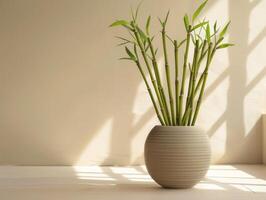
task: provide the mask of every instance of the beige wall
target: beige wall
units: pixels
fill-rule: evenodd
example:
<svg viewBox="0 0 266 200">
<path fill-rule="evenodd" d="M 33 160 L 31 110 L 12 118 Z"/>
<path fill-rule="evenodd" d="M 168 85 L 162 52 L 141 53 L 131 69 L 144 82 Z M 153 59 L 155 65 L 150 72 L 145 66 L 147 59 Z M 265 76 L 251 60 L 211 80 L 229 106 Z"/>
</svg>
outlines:
<svg viewBox="0 0 266 200">
<path fill-rule="evenodd" d="M 262 158 L 263 164 L 266 164 L 266 114 L 264 114 L 262 118 L 263 124 L 263 130 L 262 137 L 263 141 L 262 139 L 263 147 L 262 153 L 263 159 Z"/>
<path fill-rule="evenodd" d="M 148 132 L 157 121 L 145 88 L 135 66 L 117 59 L 124 53 L 122 49 L 115 47 L 117 41 L 113 36 L 121 33 L 120 29 L 111 29 L 107 26 L 118 17 L 127 18 L 130 5 L 137 5 L 137 0 L 21 0 L 0 0 L 0 142 L 0 165 L 58 165 L 91 164 L 143 164 L 143 143 Z M 261 113 L 266 109 L 266 91 L 265 77 L 266 71 L 266 30 L 265 25 L 266 11 L 266 1 L 232 0 L 211 0 L 204 14 L 212 21 L 217 19 L 224 24 L 230 17 L 232 21 L 232 27 L 229 33 L 229 40 L 237 45 L 233 48 L 217 53 L 210 72 L 206 97 L 201 111 L 199 124 L 205 126 L 211 138 L 213 154 L 213 162 L 226 163 L 258 163 L 262 162 L 261 127 Z M 142 15 L 163 16 L 170 7 L 172 13 L 168 28 L 172 37 L 177 30 L 176 26 L 182 27 L 181 17 L 186 12 L 195 9 L 194 1 L 180 0 L 145 0 L 142 7 Z M 177 35 L 183 35 L 181 29 Z"/>
</svg>

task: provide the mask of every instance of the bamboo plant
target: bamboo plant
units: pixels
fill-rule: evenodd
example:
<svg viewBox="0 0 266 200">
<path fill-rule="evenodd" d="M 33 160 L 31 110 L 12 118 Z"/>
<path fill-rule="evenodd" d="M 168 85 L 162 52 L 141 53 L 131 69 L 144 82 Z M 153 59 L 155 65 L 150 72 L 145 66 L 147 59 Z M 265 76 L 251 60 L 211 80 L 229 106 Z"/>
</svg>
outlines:
<svg viewBox="0 0 266 200">
<path fill-rule="evenodd" d="M 131 20 L 117 20 L 109 26 L 113 27 L 120 26 L 126 29 L 129 33 L 130 39 L 122 37 L 116 37 L 122 41 L 118 46 L 125 46 L 126 57 L 119 58 L 131 61 L 135 63 L 144 81 L 155 110 L 157 116 L 162 126 L 194 126 L 196 122 L 201 105 L 210 66 L 214 56 L 217 50 L 226 48 L 234 44 L 222 42 L 230 24 L 230 21 L 222 28 L 217 28 L 217 21 L 212 26 L 209 21 L 205 20 L 199 21 L 198 17 L 208 1 L 206 0 L 197 8 L 191 17 L 186 14 L 183 19 L 186 33 L 186 38 L 179 40 L 170 38 L 166 32 L 166 27 L 169 15 L 169 10 L 164 20 L 159 19 L 161 26 L 160 36 L 162 41 L 164 64 L 164 70 L 165 74 L 161 74 L 157 60 L 157 56 L 158 49 L 154 47 L 153 41 L 154 37 L 150 32 L 150 28 L 151 16 L 148 16 L 145 28 L 141 28 L 138 22 L 139 5 L 136 11 L 132 11 Z M 174 54 L 174 65 L 170 66 L 168 59 L 168 51 L 172 50 Z M 184 49 L 184 53 L 182 61 L 182 65 L 180 65 L 180 48 Z M 166 82 L 165 87 L 162 80 L 165 76 Z M 174 73 L 174 80 L 171 80 L 171 73 Z M 193 56 L 189 59 L 190 50 Z M 145 75 L 147 70 L 148 76 Z"/>
</svg>

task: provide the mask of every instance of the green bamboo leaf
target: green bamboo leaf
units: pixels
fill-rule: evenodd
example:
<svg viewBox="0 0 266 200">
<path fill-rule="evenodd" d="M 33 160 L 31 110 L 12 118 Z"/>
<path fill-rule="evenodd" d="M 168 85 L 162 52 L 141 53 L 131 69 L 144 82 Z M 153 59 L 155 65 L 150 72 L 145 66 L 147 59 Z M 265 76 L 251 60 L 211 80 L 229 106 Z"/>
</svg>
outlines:
<svg viewBox="0 0 266 200">
<path fill-rule="evenodd" d="M 202 37 L 198 34 L 195 35 L 197 36 L 199 40 L 203 42 L 203 41 Z"/>
<path fill-rule="evenodd" d="M 234 44 L 229 43 L 225 43 L 220 45 L 216 48 L 219 49 L 226 48 L 230 46 L 234 46 Z"/>
<path fill-rule="evenodd" d="M 130 60 L 135 61 L 131 59 L 133 58 L 123 57 L 118 59 L 121 60 Z"/>
<path fill-rule="evenodd" d="M 146 34 L 149 35 L 149 28 L 150 24 L 151 16 L 149 16 L 146 23 Z"/>
<path fill-rule="evenodd" d="M 132 7 L 130 7 L 131 12 L 132 20 L 135 21 L 135 16 L 134 11 Z"/>
<path fill-rule="evenodd" d="M 128 32 L 129 34 L 133 40 L 133 43 L 136 43 L 137 41 L 135 37 L 129 29 Z"/>
<path fill-rule="evenodd" d="M 217 21 L 216 19 L 214 26 L 214 32 L 217 32 Z"/>
<path fill-rule="evenodd" d="M 198 7 L 194 13 L 192 18 L 192 22 L 194 22 L 194 21 L 198 16 L 201 12 L 205 6 L 208 0 L 205 1 Z"/>
<path fill-rule="evenodd" d="M 144 41 L 143 42 L 143 47 L 146 48 L 146 44 L 147 44 L 146 40 Z"/>
<path fill-rule="evenodd" d="M 125 20 L 118 20 L 114 22 L 108 27 L 122 26 L 129 26 L 129 22 L 128 22 Z"/>
<path fill-rule="evenodd" d="M 123 40 L 124 41 L 131 42 L 133 42 L 129 40 L 120 36 L 114 36 L 118 39 Z"/>
<path fill-rule="evenodd" d="M 208 23 L 206 30 L 206 38 L 208 42 L 209 44 L 211 39 L 210 31 L 210 27 Z"/>
<path fill-rule="evenodd" d="M 186 14 L 183 19 L 184 20 L 184 24 L 187 31 L 189 31 L 189 19 L 187 14 Z"/>
<path fill-rule="evenodd" d="M 118 46 L 122 46 L 126 44 L 131 43 L 127 41 L 125 42 L 119 43 Z"/>
<path fill-rule="evenodd" d="M 128 39 L 124 38 L 120 36 L 115 36 L 116 38 L 122 40 L 122 42 L 117 45 L 119 46 L 124 45 L 129 43 L 134 44 L 135 44 L 135 42 Z"/>
<path fill-rule="evenodd" d="M 164 26 L 164 24 L 160 18 L 158 16 L 159 23 L 160 21 L 161 26 Z"/>
<path fill-rule="evenodd" d="M 164 23 L 164 25 L 167 23 L 170 12 L 170 10 L 168 10 Z"/>
<path fill-rule="evenodd" d="M 196 30 L 196 29 L 201 27 L 209 23 L 208 20 L 207 22 L 203 22 L 198 24 L 193 27 L 191 31 Z"/>
<path fill-rule="evenodd" d="M 178 45 L 177 48 L 178 48 L 183 45 L 186 41 L 188 39 L 186 39 L 182 40 Z"/>
<path fill-rule="evenodd" d="M 198 34 L 201 34 L 202 29 L 205 29 L 204 26 L 201 26 Z M 204 18 L 201 22 L 201 23 L 206 21 L 204 20 L 206 19 L 205 16 Z"/>
<path fill-rule="evenodd" d="M 146 48 L 145 47 L 145 52 L 147 52 L 150 47 L 150 43 L 149 42 Z"/>
<path fill-rule="evenodd" d="M 169 37 L 166 33 L 166 37 L 174 44 L 174 42 L 170 37 L 170 35 Z"/>
<path fill-rule="evenodd" d="M 143 31 L 137 26 L 138 27 L 136 27 L 139 34 L 143 42 L 146 42 L 147 38 L 147 37 Z"/>
<path fill-rule="evenodd" d="M 217 45 L 222 42 L 222 40 L 225 38 L 223 37 L 222 37 L 218 39 L 217 44 Z"/>
<path fill-rule="evenodd" d="M 152 62 L 153 58 L 148 54 L 147 55 L 147 56 Z"/>
<path fill-rule="evenodd" d="M 225 35 L 228 28 L 231 22 L 229 21 L 225 26 L 221 32 L 220 31 L 219 38 L 220 38 L 224 36 Z"/>
<path fill-rule="evenodd" d="M 137 45 L 135 43 L 134 46 L 134 51 L 137 61 L 139 60 L 137 49 Z"/>
<path fill-rule="evenodd" d="M 141 1 L 138 5 L 136 10 L 135 17 L 135 22 L 137 19 L 138 15 L 141 4 L 142 6 L 143 1 Z"/>
<path fill-rule="evenodd" d="M 131 59 L 135 61 L 136 59 L 136 58 L 132 52 L 126 47 L 125 48 L 126 52 Z"/>
</svg>

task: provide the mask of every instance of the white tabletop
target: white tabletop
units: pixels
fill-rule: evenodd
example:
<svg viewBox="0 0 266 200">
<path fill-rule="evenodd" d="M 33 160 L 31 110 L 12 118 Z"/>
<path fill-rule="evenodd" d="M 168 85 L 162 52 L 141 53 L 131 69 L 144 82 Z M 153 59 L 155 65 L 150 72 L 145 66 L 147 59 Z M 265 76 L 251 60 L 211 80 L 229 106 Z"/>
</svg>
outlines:
<svg viewBox="0 0 266 200">
<path fill-rule="evenodd" d="M 206 200 L 211 199 L 220 200 L 243 200 L 241 199 L 255 200 L 259 199 L 266 200 L 266 165 L 213 165 L 208 172 L 206 178 L 199 183 L 194 188 L 185 190 L 163 189 L 154 182 L 147 173 L 144 166 L 116 167 L 102 167 L 94 166 L 86 167 L 82 166 L 72 167 L 20 167 L 4 166 L 0 167 L 0 200 L 6 200 L 71 200 L 69 199 L 78 200 L 108 200 L 139 200 L 143 199 L 154 200 L 189 199 Z"/>
</svg>

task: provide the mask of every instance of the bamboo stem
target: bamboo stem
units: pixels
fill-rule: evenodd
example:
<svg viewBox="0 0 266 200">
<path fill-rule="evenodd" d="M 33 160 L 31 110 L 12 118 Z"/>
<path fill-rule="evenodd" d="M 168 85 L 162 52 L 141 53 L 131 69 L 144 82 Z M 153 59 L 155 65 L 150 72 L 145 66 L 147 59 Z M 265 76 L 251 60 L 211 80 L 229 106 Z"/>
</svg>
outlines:
<svg viewBox="0 0 266 200">
<path fill-rule="evenodd" d="M 134 29 L 133 31 L 137 41 L 138 45 L 140 48 L 143 58 L 148 70 L 152 84 L 154 88 L 158 101 L 160 106 L 163 117 L 165 121 L 165 125 L 170 125 L 169 121 L 168 120 L 165 112 L 163 108 L 163 104 L 159 93 L 158 88 L 156 84 L 156 80 L 154 78 L 150 65 L 148 61 L 147 54 L 146 56 L 145 50 L 143 46 L 137 31 L 136 28 L 137 27 L 133 24 Z"/>
<path fill-rule="evenodd" d="M 174 43 L 175 59 L 175 95 L 176 105 L 175 103 L 176 107 L 176 124 L 179 125 L 180 125 L 179 122 L 179 79 L 178 75 L 179 77 L 178 68 L 178 49 L 177 42 L 175 39 Z"/>
<path fill-rule="evenodd" d="M 216 49 L 215 47 L 212 51 L 212 43 L 210 43 L 208 49 L 208 54 L 206 63 L 206 67 L 203 74 L 205 76 L 201 76 L 203 77 L 203 81 L 201 87 L 200 94 L 197 102 L 195 111 L 192 122 L 192 125 L 196 125 L 195 124 L 198 114 L 201 104 L 204 91 L 205 90 L 206 82 L 208 76 L 208 72 L 209 66 L 211 62 L 213 56 Z"/>
<path fill-rule="evenodd" d="M 199 42 L 197 39 L 196 43 L 195 60 L 193 60 L 193 64 L 194 66 L 192 68 L 192 82 L 190 98 L 189 101 L 190 99 L 190 104 L 191 110 L 189 114 L 188 120 L 188 124 L 186 125 L 191 125 L 192 116 L 193 110 L 194 101 L 195 93 L 195 88 L 196 76 L 198 60 L 199 48 Z"/>
<path fill-rule="evenodd" d="M 160 122 L 164 126 L 194 126 L 198 116 L 206 84 L 210 64 L 217 49 L 221 49 L 235 45 L 228 43 L 222 43 L 230 22 L 225 25 L 221 31 L 218 30 L 216 21 L 212 29 L 209 21 L 203 20 L 196 24 L 194 23 L 207 2 L 206 0 L 195 11 L 192 16 L 192 20 L 186 13 L 183 18 L 186 34 L 186 38 L 178 44 L 176 39 L 173 41 L 166 33 L 166 26 L 169 15 L 169 10 L 164 20 L 159 19 L 162 26 L 161 35 L 165 69 L 165 73 L 167 85 L 167 89 L 163 87 L 164 83 L 161 79 L 158 63 L 156 59 L 156 52 L 152 46 L 153 37 L 150 39 L 149 31 L 151 16 L 147 17 L 145 31 L 141 30 L 137 22 L 137 18 L 139 7 L 137 8 L 136 12 L 132 11 L 132 20 L 117 20 L 110 25 L 110 27 L 120 26 L 126 28 L 132 38 L 129 39 L 121 37 L 116 37 L 123 41 L 118 46 L 124 45 L 127 56 L 119 59 L 133 61 L 137 65 L 146 86 L 157 116 Z M 171 69 L 168 62 L 167 45 L 166 36 L 174 45 L 174 63 L 175 71 L 173 75 L 176 77 L 171 77 Z M 179 47 L 186 42 L 182 65 L 179 72 Z M 191 50 L 194 54 L 192 59 L 188 56 Z M 201 65 L 203 61 L 205 66 L 202 73 Z M 131 45 L 134 44 L 134 52 L 131 51 Z M 203 28 L 205 31 L 205 35 L 200 34 Z M 171 78 L 174 78 L 174 86 L 172 85 Z M 139 52 L 141 52 L 141 56 L 137 57 Z M 148 72 L 147 76 L 145 73 L 146 69 Z M 204 62 L 207 54 L 206 63 Z M 193 46 L 190 51 L 191 46 Z M 174 87 L 172 92 L 172 87 Z"/>
<path fill-rule="evenodd" d="M 166 41 L 165 29 L 165 25 L 164 24 L 162 31 L 162 38 L 163 48 L 165 64 L 166 77 L 168 89 L 169 100 L 170 104 L 171 116 L 171 125 L 175 125 L 175 118 L 174 105 L 172 93 L 171 84 L 170 70 L 169 68 L 167 52 Z"/>
<path fill-rule="evenodd" d="M 206 44 L 206 40 L 204 41 L 205 45 L 203 45 L 200 58 L 198 64 L 196 75 L 197 77 L 199 69 L 199 68 L 201 64 L 201 63 L 204 58 L 206 54 L 206 52 L 209 52 L 207 51 L 209 50 L 205 51 L 205 47 L 203 46 L 206 46 L 207 42 Z M 203 74 L 202 74 L 196 85 L 195 94 L 195 95 L 197 94 L 203 80 L 204 76 Z"/>
<path fill-rule="evenodd" d="M 189 107 L 187 112 L 185 114 L 182 120 L 182 125 L 184 125 L 184 127 L 187 123 L 189 114 L 191 110 L 191 108 Z"/>
<path fill-rule="evenodd" d="M 148 82 L 142 69 L 138 60 L 135 61 L 135 62 L 141 74 L 146 86 L 151 99 L 154 107 L 155 109 L 155 111 L 160 122 L 164 127 L 165 123 L 162 118 L 160 114 L 155 100 L 151 90 L 149 86 Z"/>
<path fill-rule="evenodd" d="M 207 42 L 207 40 L 204 40 L 201 50 L 201 52 L 199 60 L 197 66 L 196 73 L 196 77 L 197 77 L 199 69 L 200 66 L 202 61 L 204 58 L 206 54 L 205 53 L 205 49 Z"/>
<path fill-rule="evenodd" d="M 158 66 L 155 53 L 150 37 L 147 37 L 147 38 L 149 45 L 150 50 L 152 55 L 152 62 L 155 74 L 156 79 L 157 81 L 159 92 L 161 96 L 162 100 L 163 105 L 164 103 L 164 108 L 163 108 L 165 111 L 166 115 L 168 119 L 168 121 L 170 120 L 170 116 L 168 107 L 165 94 L 163 88 L 161 81 L 160 74 L 158 67 Z"/>
<path fill-rule="evenodd" d="M 186 102 L 186 109 L 187 109 L 190 103 L 190 101 L 192 90 L 192 86 L 194 75 L 194 74 L 196 71 L 196 69 L 195 69 L 197 65 L 196 65 L 197 63 L 199 47 L 199 40 L 197 40 L 196 43 L 194 50 L 194 54 L 193 58 L 192 65 L 190 73 L 189 82 L 187 97 Z"/>
<path fill-rule="evenodd" d="M 187 34 L 186 47 L 184 56 L 183 71 L 182 76 L 181 89 L 179 99 L 179 125 L 182 125 L 182 115 L 183 103 L 183 99 L 185 83 L 186 76 L 187 64 L 188 55 L 190 42 L 191 33 L 190 32 L 191 26 L 189 26 Z"/>
</svg>

